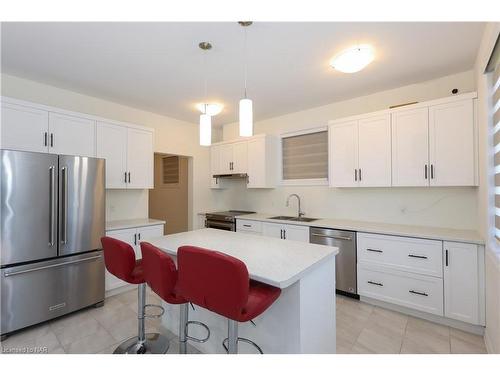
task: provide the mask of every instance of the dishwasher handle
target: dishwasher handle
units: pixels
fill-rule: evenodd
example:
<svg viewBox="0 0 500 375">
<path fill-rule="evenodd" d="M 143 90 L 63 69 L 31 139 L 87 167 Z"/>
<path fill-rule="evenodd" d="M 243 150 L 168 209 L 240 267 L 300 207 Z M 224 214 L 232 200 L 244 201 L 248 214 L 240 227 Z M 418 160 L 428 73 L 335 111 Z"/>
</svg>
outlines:
<svg viewBox="0 0 500 375">
<path fill-rule="evenodd" d="M 324 238 L 328 238 L 335 239 L 339 240 L 352 241 L 352 237 L 342 236 L 328 235 L 317 233 L 311 233 L 311 236 L 319 237 Z"/>
</svg>

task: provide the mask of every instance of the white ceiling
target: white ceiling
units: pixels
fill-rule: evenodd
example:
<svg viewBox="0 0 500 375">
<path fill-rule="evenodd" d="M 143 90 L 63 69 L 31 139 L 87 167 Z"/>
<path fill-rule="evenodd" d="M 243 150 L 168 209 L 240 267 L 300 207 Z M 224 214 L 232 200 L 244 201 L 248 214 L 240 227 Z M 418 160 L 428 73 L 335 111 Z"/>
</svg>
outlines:
<svg viewBox="0 0 500 375">
<path fill-rule="evenodd" d="M 2 71 L 4 72 L 191 122 L 197 122 L 199 114 L 193 105 L 203 100 L 203 53 L 198 47 L 199 41 L 210 41 L 215 46 L 207 53 L 208 95 L 211 100 L 222 102 L 226 107 L 213 123 L 220 124 L 237 121 L 237 104 L 243 93 L 243 29 L 236 23 L 1 23 Z M 254 118 L 258 120 L 446 75 L 467 70 L 473 66 L 484 24 L 476 23 L 284 23 L 256 22 L 248 30 L 248 96 L 254 100 Z M 345 74 L 332 70 L 328 64 L 330 58 L 343 49 L 357 43 L 370 43 L 376 48 L 376 60 L 364 70 L 354 74 Z"/>
</svg>

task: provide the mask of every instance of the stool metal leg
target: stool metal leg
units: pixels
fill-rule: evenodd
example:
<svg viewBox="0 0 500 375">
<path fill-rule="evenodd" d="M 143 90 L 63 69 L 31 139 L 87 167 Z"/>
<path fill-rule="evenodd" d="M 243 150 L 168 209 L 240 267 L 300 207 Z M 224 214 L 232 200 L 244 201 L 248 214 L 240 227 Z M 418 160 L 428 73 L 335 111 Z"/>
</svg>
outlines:
<svg viewBox="0 0 500 375">
<path fill-rule="evenodd" d="M 186 303 L 180 305 L 180 309 L 179 330 L 179 353 L 182 354 L 186 354 L 187 352 L 187 340 L 186 327 L 188 320 L 189 305 L 190 304 Z"/>
<path fill-rule="evenodd" d="M 138 336 L 133 337 L 120 344 L 115 350 L 113 354 L 163 354 L 167 352 L 169 347 L 169 341 L 165 336 L 158 333 L 145 333 L 145 324 L 144 320 L 145 316 L 146 296 L 146 284 L 145 283 L 138 285 Z"/>
<path fill-rule="evenodd" d="M 238 322 L 234 320 L 228 319 L 228 354 L 237 354 L 238 352 Z"/>
</svg>

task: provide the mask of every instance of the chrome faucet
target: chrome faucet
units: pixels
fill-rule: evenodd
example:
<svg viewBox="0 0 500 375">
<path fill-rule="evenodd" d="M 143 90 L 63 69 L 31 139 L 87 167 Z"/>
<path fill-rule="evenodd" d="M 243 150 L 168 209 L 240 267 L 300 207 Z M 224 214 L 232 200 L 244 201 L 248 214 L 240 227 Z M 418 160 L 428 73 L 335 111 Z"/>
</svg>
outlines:
<svg viewBox="0 0 500 375">
<path fill-rule="evenodd" d="M 289 207 L 289 202 L 291 197 L 296 197 L 298 201 L 298 216 L 296 216 L 300 218 L 305 215 L 305 213 L 301 211 L 301 200 L 299 195 L 295 194 L 290 194 L 287 199 L 286 204 L 287 207 Z"/>
</svg>

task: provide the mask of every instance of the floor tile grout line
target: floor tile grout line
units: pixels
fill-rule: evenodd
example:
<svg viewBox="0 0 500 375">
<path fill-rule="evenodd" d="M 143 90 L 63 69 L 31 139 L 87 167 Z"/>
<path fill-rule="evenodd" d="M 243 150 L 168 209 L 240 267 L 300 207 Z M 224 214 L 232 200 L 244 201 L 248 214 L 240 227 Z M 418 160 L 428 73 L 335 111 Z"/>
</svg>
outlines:
<svg viewBox="0 0 500 375">
<path fill-rule="evenodd" d="M 400 355 L 401 353 L 403 344 L 406 337 L 407 331 L 407 329 L 409 321 L 408 316 L 406 319 L 406 322 L 404 330 L 402 337 L 399 353 Z"/>
</svg>

